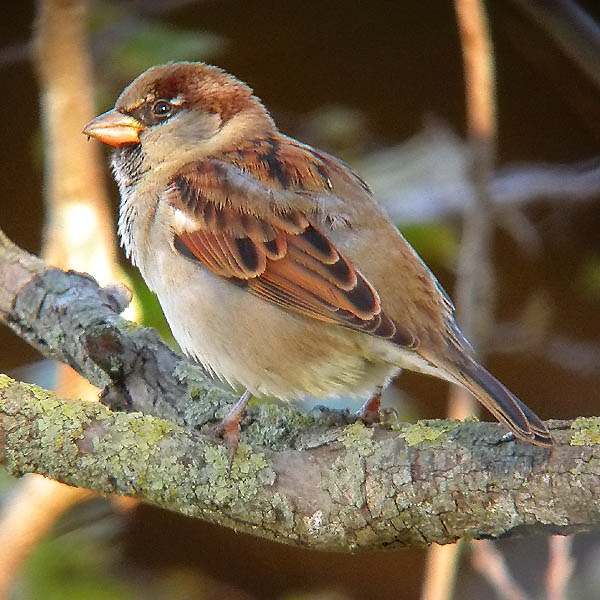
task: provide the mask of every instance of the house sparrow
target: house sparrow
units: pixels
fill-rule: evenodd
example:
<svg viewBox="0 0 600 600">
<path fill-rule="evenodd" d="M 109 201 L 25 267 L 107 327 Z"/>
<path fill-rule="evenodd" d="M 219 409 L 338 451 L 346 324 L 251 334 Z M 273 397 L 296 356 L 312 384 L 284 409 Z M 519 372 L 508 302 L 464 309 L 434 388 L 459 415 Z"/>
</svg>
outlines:
<svg viewBox="0 0 600 600">
<path fill-rule="evenodd" d="M 520 439 L 543 447 L 553 443 L 545 424 L 507 388 L 477 363 L 455 320 L 453 304 L 436 279 L 375 200 L 367 185 L 346 163 L 280 133 L 266 108 L 247 85 L 220 69 L 201 63 L 175 63 L 151 68 L 134 80 L 121 94 L 114 108 L 91 121 L 82 132 L 115 148 L 111 164 L 121 195 L 119 233 L 126 252 L 158 297 L 174 335 L 183 350 L 221 380 L 246 391 L 222 422 L 220 431 L 234 447 L 239 437 L 239 420 L 250 396 L 274 396 L 287 401 L 311 396 L 322 400 L 357 397 L 365 400 L 361 414 L 365 419 L 378 414 L 380 392 L 402 368 L 425 373 L 465 387 Z"/>
</svg>

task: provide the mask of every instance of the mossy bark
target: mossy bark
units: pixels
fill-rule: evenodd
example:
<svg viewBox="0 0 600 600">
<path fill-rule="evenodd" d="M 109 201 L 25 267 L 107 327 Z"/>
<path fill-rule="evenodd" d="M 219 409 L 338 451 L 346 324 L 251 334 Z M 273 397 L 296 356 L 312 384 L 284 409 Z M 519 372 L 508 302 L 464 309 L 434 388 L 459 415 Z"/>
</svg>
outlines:
<svg viewBox="0 0 600 600">
<path fill-rule="evenodd" d="M 476 423 L 420 422 L 418 437 L 414 425 L 398 426 L 396 431 L 366 427 L 361 423 L 325 426 L 318 417 L 283 436 L 291 444 L 277 450 L 255 443 L 252 431 L 246 434 L 232 462 L 223 446 L 207 436 L 198 434 L 164 419 L 138 413 L 113 412 L 97 403 L 63 401 L 48 391 L 1 376 L 0 381 L 0 460 L 12 474 L 40 473 L 57 480 L 103 493 L 128 495 L 177 512 L 283 542 L 327 550 L 350 551 L 452 542 L 460 537 L 483 538 L 546 530 L 564 533 L 585 530 L 600 522 L 600 444 L 581 446 L 582 423 L 551 423 L 558 444 L 553 453 L 518 443 L 497 444 L 501 428 L 494 424 Z M 282 416 L 272 409 L 257 413 L 253 425 L 271 427 Z"/>
<path fill-rule="evenodd" d="M 243 424 L 242 442 L 232 463 L 224 447 L 210 436 L 210 425 L 224 413 L 235 396 L 208 381 L 201 369 L 165 346 L 153 331 L 138 327 L 118 317 L 122 296 L 113 290 L 101 290 L 89 276 L 47 268 L 38 259 L 28 256 L 0 235 L 0 317 L 41 352 L 70 364 L 94 383 L 105 388 L 104 400 L 113 410 L 95 403 L 64 402 L 45 390 L 0 378 L 0 461 L 15 475 L 32 472 L 100 492 L 130 495 L 165 508 L 275 540 L 315 548 L 340 551 L 398 547 L 451 542 L 460 537 L 482 538 L 546 530 L 567 534 L 600 524 L 600 444 L 597 419 L 549 423 L 557 445 L 553 452 L 517 442 L 499 443 L 505 430 L 493 423 L 434 421 L 408 425 L 394 422 L 368 429 L 344 413 L 325 411 L 303 414 L 286 405 L 263 404 L 252 407 Z"/>
</svg>

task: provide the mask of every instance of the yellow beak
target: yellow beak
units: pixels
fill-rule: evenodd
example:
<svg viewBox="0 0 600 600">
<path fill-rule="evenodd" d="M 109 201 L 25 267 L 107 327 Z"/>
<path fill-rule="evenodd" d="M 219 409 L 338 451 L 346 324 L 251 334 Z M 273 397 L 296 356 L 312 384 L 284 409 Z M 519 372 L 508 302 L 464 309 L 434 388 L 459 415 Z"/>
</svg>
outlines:
<svg viewBox="0 0 600 600">
<path fill-rule="evenodd" d="M 126 115 L 115 110 L 110 110 L 98 116 L 89 122 L 84 128 L 82 132 L 83 134 L 96 139 L 105 144 L 115 147 L 140 143 L 139 135 L 144 129 L 144 125 L 132 116 Z"/>
</svg>

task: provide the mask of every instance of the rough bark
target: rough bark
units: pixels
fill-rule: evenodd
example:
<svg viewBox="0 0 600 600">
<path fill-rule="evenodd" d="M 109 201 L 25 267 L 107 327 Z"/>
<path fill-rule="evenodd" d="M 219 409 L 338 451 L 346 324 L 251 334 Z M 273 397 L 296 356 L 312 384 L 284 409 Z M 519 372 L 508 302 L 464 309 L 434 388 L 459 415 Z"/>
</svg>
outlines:
<svg viewBox="0 0 600 600">
<path fill-rule="evenodd" d="M 347 551 L 452 542 L 460 537 L 487 538 L 522 532 L 550 531 L 568 533 L 588 529 L 600 522 L 600 419 L 579 419 L 573 422 L 549 422 L 557 443 L 553 453 L 517 442 L 498 443 L 505 431 L 495 423 L 432 421 L 408 425 L 389 420 L 386 426 L 367 428 L 344 414 L 324 411 L 304 415 L 285 405 L 260 405 L 252 408 L 244 423 L 241 446 L 231 464 L 225 448 L 210 436 L 209 426 L 235 398 L 206 379 L 202 370 L 164 345 L 153 331 L 130 324 L 116 314 L 123 304 L 121 294 L 101 289 L 86 275 L 50 269 L 0 237 L 0 317 L 44 354 L 67 362 L 107 392 L 104 399 L 114 410 L 92 403 L 64 402 L 48 392 L 0 378 L 0 458 L 13 474 L 37 472 L 72 485 L 103 492 L 130 495 L 165 508 L 283 542 L 328 550 Z"/>
</svg>

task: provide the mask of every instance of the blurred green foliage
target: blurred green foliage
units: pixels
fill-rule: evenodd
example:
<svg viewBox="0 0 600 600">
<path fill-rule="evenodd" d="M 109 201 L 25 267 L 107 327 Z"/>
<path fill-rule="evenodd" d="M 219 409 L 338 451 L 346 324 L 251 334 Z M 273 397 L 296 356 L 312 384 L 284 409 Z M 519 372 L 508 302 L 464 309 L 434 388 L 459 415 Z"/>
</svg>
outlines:
<svg viewBox="0 0 600 600">
<path fill-rule="evenodd" d="M 600 300 L 600 255 L 594 255 L 589 257 L 583 262 L 578 279 L 579 285 L 580 288 L 587 298 L 595 300 Z"/>
<path fill-rule="evenodd" d="M 129 265 L 125 265 L 129 282 L 128 283 L 133 287 L 132 291 L 138 300 L 142 310 L 141 324 L 156 329 L 164 341 L 174 348 L 178 347 L 173 337 L 160 305 L 156 296 L 147 286 L 143 280 L 138 270 Z"/>
<path fill-rule="evenodd" d="M 362 155 L 371 139 L 372 135 L 369 129 L 369 122 L 362 110 L 342 104 L 328 104 L 317 109 L 303 117 L 302 122 L 297 124 L 298 129 L 297 134 L 299 138 L 307 141 L 312 145 L 323 148 L 332 153 L 350 161 Z"/>
<path fill-rule="evenodd" d="M 454 265 L 459 250 L 460 242 L 458 233 L 455 227 L 448 223 L 436 222 L 430 222 L 428 223 L 419 223 L 400 227 L 401 232 L 409 242 L 426 262 L 432 265 L 437 265 L 446 268 L 451 269 Z"/>
<path fill-rule="evenodd" d="M 26 564 L 14 594 L 15 600 L 26 599 L 65 600 L 75 599 L 96 600 L 126 600 L 134 597 L 133 590 L 110 571 L 114 571 L 116 558 L 114 549 L 104 541 L 99 542 L 97 536 L 91 535 L 88 529 L 78 529 L 57 537 L 48 537 L 39 544 Z"/>
<path fill-rule="evenodd" d="M 202 61 L 213 59 L 226 47 L 226 40 L 221 36 L 205 31 L 192 31 L 181 29 L 159 21 L 150 19 L 136 12 L 135 7 L 130 5 L 99 2 L 93 4 L 90 19 L 90 26 L 92 34 L 91 44 L 98 76 L 97 95 L 101 106 L 114 104 L 115 95 L 128 82 L 151 66 L 173 61 Z"/>
<path fill-rule="evenodd" d="M 175 60 L 198 60 L 213 56 L 223 47 L 224 41 L 218 36 L 204 32 L 193 32 L 178 30 L 162 25 L 142 20 L 132 29 L 132 33 L 112 48 L 108 56 L 108 61 L 112 67 L 116 67 L 124 75 L 139 74 L 151 66 Z"/>
</svg>

